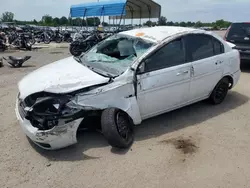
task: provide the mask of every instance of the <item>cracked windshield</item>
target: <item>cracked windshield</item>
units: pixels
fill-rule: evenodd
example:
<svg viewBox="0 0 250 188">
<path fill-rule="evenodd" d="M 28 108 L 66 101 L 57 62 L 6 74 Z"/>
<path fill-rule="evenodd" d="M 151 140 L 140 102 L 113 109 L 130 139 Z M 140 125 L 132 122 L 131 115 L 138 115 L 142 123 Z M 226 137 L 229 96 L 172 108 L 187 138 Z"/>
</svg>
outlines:
<svg viewBox="0 0 250 188">
<path fill-rule="evenodd" d="M 101 43 L 97 45 L 84 55 L 81 57 L 81 61 L 90 67 L 95 68 L 113 75 L 118 75 L 124 72 L 134 61 L 136 59 L 143 55 L 150 47 L 152 47 L 153 43 L 139 38 L 128 37 L 125 35 L 117 34 L 107 39 Z"/>
</svg>

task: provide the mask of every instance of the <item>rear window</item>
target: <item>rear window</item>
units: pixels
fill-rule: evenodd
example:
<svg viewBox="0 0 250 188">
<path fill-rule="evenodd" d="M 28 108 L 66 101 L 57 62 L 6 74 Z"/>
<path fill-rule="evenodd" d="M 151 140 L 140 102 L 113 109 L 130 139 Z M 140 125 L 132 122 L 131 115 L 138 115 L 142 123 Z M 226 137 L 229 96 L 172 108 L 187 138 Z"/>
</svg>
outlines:
<svg viewBox="0 0 250 188">
<path fill-rule="evenodd" d="M 249 37 L 250 35 L 250 23 L 236 23 L 232 24 L 232 25 L 227 36 L 228 38 L 237 37 Z"/>
</svg>

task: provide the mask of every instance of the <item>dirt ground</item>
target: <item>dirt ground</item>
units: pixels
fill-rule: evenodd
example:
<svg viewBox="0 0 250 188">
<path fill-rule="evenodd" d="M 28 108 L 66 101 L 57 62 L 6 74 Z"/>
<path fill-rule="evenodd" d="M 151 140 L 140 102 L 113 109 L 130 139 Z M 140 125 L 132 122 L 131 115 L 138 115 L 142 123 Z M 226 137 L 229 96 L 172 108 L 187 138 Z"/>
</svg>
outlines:
<svg viewBox="0 0 250 188">
<path fill-rule="evenodd" d="M 221 105 L 215 106 L 202 102 L 147 120 L 135 129 L 135 142 L 129 150 L 122 150 L 112 149 L 100 133 L 90 132 L 81 132 L 78 136 L 78 144 L 58 151 L 46 151 L 38 148 L 30 143 L 22 131 L 16 119 L 14 109 L 17 92 L 17 82 L 25 75 L 41 66 L 70 55 L 67 48 L 59 49 L 46 49 L 30 52 L 17 52 L 0 54 L 0 56 L 15 55 L 15 56 L 32 55 L 31 59 L 25 63 L 23 68 L 15 69 L 11 68 L 6 64 L 0 70 L 0 117 L 1 121 L 0 136 L 0 188 L 20 188 L 48 187 L 53 188 L 58 187 L 69 188 L 89 187 L 106 188 L 129 187 L 144 188 L 148 187 L 177 188 L 214 188 L 219 187 L 224 188 L 241 188 L 250 186 L 250 101 L 250 89 L 249 85 L 250 75 L 250 62 L 243 63 L 241 79 L 236 87 L 230 91 L 225 101 Z"/>
</svg>

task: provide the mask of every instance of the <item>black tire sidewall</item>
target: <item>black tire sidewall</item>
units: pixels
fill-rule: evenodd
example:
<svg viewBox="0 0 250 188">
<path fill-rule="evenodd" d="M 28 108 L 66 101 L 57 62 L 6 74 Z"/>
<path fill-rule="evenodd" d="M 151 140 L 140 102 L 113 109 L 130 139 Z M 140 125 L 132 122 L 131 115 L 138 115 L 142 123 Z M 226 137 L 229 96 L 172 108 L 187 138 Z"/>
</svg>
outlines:
<svg viewBox="0 0 250 188">
<path fill-rule="evenodd" d="M 118 148 L 123 148 L 121 149 L 129 148 L 132 144 L 134 140 L 134 136 L 133 129 L 132 130 L 133 125 L 131 124 L 128 125 L 131 130 L 131 131 L 128 135 L 128 139 L 124 139 L 120 134 L 117 127 L 116 121 L 116 117 L 117 113 L 121 110 L 114 108 L 110 108 L 103 111 L 101 119 L 102 131 L 104 136 L 108 141 L 111 146 Z M 130 116 L 126 117 L 129 121 L 129 117 Z"/>
<path fill-rule="evenodd" d="M 226 97 L 227 94 L 229 89 L 229 82 L 228 78 L 225 77 L 221 79 L 215 87 L 210 97 L 210 101 L 214 104 L 219 104 L 223 102 Z M 216 99 L 216 93 L 217 89 L 223 84 L 227 84 L 228 87 L 227 88 L 225 92 L 224 91 L 224 95 L 223 98 L 219 99 Z"/>
<path fill-rule="evenodd" d="M 61 43 L 62 42 L 62 38 L 61 37 L 57 37 L 55 40 L 56 43 Z"/>
<path fill-rule="evenodd" d="M 82 52 L 78 51 L 76 51 L 74 50 L 78 47 L 76 45 L 72 44 L 71 46 L 70 44 L 70 49 L 69 49 L 71 54 L 74 56 L 80 56 Z M 79 50 L 79 47 L 78 48 Z"/>
</svg>

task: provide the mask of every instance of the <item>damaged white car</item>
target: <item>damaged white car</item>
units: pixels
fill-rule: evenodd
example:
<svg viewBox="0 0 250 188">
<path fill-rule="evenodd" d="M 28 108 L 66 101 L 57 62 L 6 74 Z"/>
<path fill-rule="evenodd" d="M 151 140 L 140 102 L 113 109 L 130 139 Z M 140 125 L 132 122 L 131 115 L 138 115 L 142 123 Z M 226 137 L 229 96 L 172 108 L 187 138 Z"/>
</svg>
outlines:
<svg viewBox="0 0 250 188">
<path fill-rule="evenodd" d="M 126 148 L 133 143 L 133 125 L 137 125 L 146 119 L 208 98 L 214 104 L 220 104 L 225 98 L 228 91 L 238 82 L 240 75 L 240 61 L 239 52 L 231 48 L 229 44 L 213 33 L 201 30 L 177 27 L 152 27 L 133 30 L 119 33 L 103 41 L 84 54 L 79 57 L 71 57 L 52 63 L 33 72 L 21 80 L 19 84 L 19 92 L 16 105 L 16 113 L 25 134 L 36 144 L 45 149 L 59 149 L 77 143 L 76 133 L 81 128 L 90 128 L 99 125 L 104 136 L 113 147 Z"/>
</svg>

